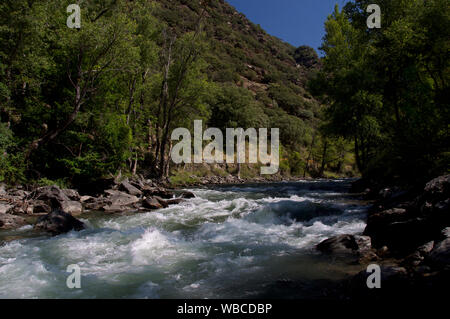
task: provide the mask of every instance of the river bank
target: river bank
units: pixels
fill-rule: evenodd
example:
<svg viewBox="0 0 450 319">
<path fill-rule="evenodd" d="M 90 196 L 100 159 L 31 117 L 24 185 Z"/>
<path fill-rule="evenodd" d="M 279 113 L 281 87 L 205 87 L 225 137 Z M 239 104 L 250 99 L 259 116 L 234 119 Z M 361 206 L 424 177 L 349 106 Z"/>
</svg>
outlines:
<svg viewBox="0 0 450 319">
<path fill-rule="evenodd" d="M 351 299 L 381 298 L 385 299 L 394 298 L 422 298 L 443 298 L 443 292 L 447 290 L 447 285 L 450 281 L 450 175 L 435 178 L 422 187 L 416 187 L 407 189 L 396 187 L 365 189 L 365 196 L 375 201 L 368 211 L 367 224 L 362 234 L 344 234 L 330 238 L 317 245 L 317 249 L 325 253 L 335 255 L 349 254 L 358 256 L 360 265 L 378 264 L 381 268 L 383 289 L 367 289 L 366 281 L 369 275 L 365 269 L 344 283 L 340 288 Z M 361 191 L 360 185 L 361 181 L 353 184 L 352 189 Z"/>
</svg>

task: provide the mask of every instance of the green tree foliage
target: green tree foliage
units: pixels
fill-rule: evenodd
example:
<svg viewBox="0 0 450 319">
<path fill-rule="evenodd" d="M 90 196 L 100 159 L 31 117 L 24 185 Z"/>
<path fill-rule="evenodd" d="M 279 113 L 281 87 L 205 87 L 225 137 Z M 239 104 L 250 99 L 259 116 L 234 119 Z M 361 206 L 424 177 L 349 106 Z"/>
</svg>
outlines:
<svg viewBox="0 0 450 319">
<path fill-rule="evenodd" d="M 201 2 L 193 1 L 103 0 L 81 1 L 81 29 L 69 29 L 66 24 L 68 14 L 65 8 L 74 1 L 34 0 L 5 0 L 0 3 L 0 180 L 10 183 L 31 181 L 43 185 L 56 181 L 62 185 L 82 185 L 112 174 L 143 174 L 166 178 L 170 170 L 171 131 L 178 127 L 192 128 L 194 119 L 203 119 L 207 126 L 226 127 L 279 127 L 289 174 L 310 174 L 322 161 L 319 152 L 309 158 L 313 165 L 306 165 L 307 155 L 319 126 L 320 105 L 304 88 L 304 67 L 297 67 L 298 60 L 306 68 L 315 68 L 316 53 L 307 48 L 295 48 L 267 34 L 223 1 L 213 0 Z M 327 158 L 323 173 L 336 167 Z M 330 138 L 328 150 L 332 150 L 335 140 Z"/>
<path fill-rule="evenodd" d="M 450 11 L 446 0 L 425 1 L 382 1 L 378 3 L 382 9 L 382 28 L 369 30 L 366 25 L 367 14 L 365 10 L 370 1 L 359 1 L 347 4 L 343 11 L 336 10 L 326 21 L 326 34 L 322 48 L 326 55 L 323 61 L 323 69 L 311 83 L 311 88 L 331 105 L 327 111 L 329 122 L 328 128 L 333 134 L 353 139 L 357 164 L 366 177 L 391 180 L 398 178 L 416 181 L 422 181 L 437 174 L 449 172 L 449 105 L 448 100 Z"/>
</svg>

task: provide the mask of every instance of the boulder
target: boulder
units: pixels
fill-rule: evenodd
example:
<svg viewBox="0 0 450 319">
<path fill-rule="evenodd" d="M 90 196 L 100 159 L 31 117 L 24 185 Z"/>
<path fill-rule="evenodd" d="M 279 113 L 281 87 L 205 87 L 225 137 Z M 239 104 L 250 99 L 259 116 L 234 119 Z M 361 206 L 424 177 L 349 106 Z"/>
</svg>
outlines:
<svg viewBox="0 0 450 319">
<path fill-rule="evenodd" d="M 0 203 L 0 214 L 6 214 L 10 212 L 14 207 L 13 205 L 8 204 Z"/>
<path fill-rule="evenodd" d="M 163 208 L 163 207 L 158 200 L 152 197 L 151 197 L 143 200 L 142 206 L 145 208 L 154 210 L 155 209 L 159 209 Z"/>
<path fill-rule="evenodd" d="M 10 229 L 17 228 L 23 226 L 27 224 L 25 219 L 21 217 L 9 214 L 0 214 L 0 229 Z"/>
<path fill-rule="evenodd" d="M 140 190 L 136 187 L 132 185 L 128 182 L 127 181 L 123 181 L 119 186 L 119 189 L 131 195 L 136 196 L 141 196 L 142 194 L 141 190 Z"/>
<path fill-rule="evenodd" d="M 180 196 L 181 198 L 188 199 L 195 198 L 195 197 L 194 193 L 187 191 L 183 191 Z"/>
<path fill-rule="evenodd" d="M 135 196 L 122 192 L 113 190 L 104 191 L 109 195 L 106 199 L 107 202 L 112 206 L 130 206 L 135 204 L 139 202 L 139 199 Z"/>
<path fill-rule="evenodd" d="M 72 189 L 63 189 L 62 191 L 70 200 L 75 201 L 79 201 L 81 197 L 77 191 Z"/>
<path fill-rule="evenodd" d="M 167 208 L 169 204 L 167 204 L 169 203 L 160 197 L 156 196 L 153 197 L 145 198 L 142 204 L 144 208 L 151 209 L 158 209 Z"/>
<path fill-rule="evenodd" d="M 83 210 L 82 205 L 80 202 L 76 201 L 63 201 L 65 202 L 61 202 L 61 209 L 65 212 L 72 215 L 76 215 L 81 214 Z"/>
<path fill-rule="evenodd" d="M 31 199 L 47 201 L 55 201 L 60 202 L 65 201 L 69 201 L 70 199 L 59 187 L 55 186 L 47 186 L 45 187 L 41 187 L 32 192 L 28 197 Z"/>
<path fill-rule="evenodd" d="M 72 230 L 79 231 L 85 229 L 85 225 L 80 221 L 71 215 L 59 210 L 54 210 L 54 211 L 44 216 L 40 217 L 34 226 L 35 229 L 45 231 L 51 233 L 53 236 L 68 232 Z"/>
<path fill-rule="evenodd" d="M 339 254 L 357 254 L 361 255 L 371 250 L 371 241 L 370 237 L 366 236 L 350 235 L 341 235 L 332 237 L 323 241 L 316 246 L 318 250 L 324 253 Z"/>
</svg>

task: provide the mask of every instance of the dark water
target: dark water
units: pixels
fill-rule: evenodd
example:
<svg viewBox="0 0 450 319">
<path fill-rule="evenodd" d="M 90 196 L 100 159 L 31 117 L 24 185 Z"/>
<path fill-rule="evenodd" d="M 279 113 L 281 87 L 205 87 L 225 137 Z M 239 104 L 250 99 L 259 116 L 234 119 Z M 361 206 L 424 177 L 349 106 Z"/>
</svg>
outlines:
<svg viewBox="0 0 450 319">
<path fill-rule="evenodd" d="M 313 247 L 322 240 L 334 235 L 348 233 L 361 233 L 365 226 L 366 204 L 348 193 L 350 181 L 340 180 L 214 187 L 207 189 L 192 189 L 198 197 L 175 206 L 146 213 L 115 215 L 90 215 L 82 220 L 90 226 L 87 230 L 51 237 L 33 234 L 30 226 L 14 231 L 0 233 L 0 239 L 23 238 L 4 242 L 0 247 L 0 298 L 242 298 L 265 297 L 288 298 L 319 298 L 327 288 L 359 269 L 345 261 L 319 255 Z M 81 289 L 68 289 L 66 285 L 67 265 L 76 264 L 81 268 Z"/>
</svg>

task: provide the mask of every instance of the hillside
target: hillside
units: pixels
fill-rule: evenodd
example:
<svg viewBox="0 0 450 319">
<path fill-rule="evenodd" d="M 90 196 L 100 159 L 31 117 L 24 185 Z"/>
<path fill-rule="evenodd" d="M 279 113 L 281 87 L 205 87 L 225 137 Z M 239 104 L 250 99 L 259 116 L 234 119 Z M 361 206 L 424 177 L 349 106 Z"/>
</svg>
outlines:
<svg viewBox="0 0 450 319">
<path fill-rule="evenodd" d="M 159 178 L 182 173 L 188 167 L 191 176 L 199 168 L 174 165 L 169 161 L 171 131 L 178 127 L 192 128 L 194 119 L 202 119 L 210 127 L 256 127 L 279 128 L 282 147 L 280 176 L 354 176 L 355 167 L 350 144 L 343 139 L 326 136 L 322 128 L 323 108 L 308 91 L 306 84 L 310 75 L 318 70 L 320 62 L 314 49 L 304 46 L 296 48 L 268 34 L 224 1 L 212 0 L 207 2 L 178 0 L 92 1 L 81 6 L 83 26 L 77 30 L 66 28 L 66 5 L 48 0 L 30 4 L 22 0 L 5 2 L 1 7 L 0 26 L 1 55 L 0 82 L 0 153 L 3 157 L 0 166 L 0 180 L 8 183 L 35 182 L 39 184 L 78 184 L 117 174 L 140 174 Z M 236 168 L 225 166 L 216 171 L 209 168 L 207 174 L 236 174 Z M 245 165 L 238 174 L 253 176 L 257 173 L 253 166 Z"/>
</svg>

